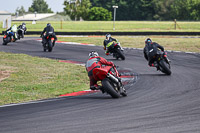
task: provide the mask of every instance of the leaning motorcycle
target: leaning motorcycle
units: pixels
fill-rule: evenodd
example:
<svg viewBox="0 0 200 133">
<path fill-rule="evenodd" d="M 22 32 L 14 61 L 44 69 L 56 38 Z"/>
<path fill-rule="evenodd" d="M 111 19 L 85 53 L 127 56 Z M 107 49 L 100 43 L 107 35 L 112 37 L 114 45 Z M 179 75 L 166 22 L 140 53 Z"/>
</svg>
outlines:
<svg viewBox="0 0 200 133">
<path fill-rule="evenodd" d="M 14 36 L 14 33 L 10 31 L 7 31 L 4 36 L 3 39 L 3 44 L 1 45 L 6 45 L 10 42 L 15 42 L 16 40 Z M 13 38 L 13 39 L 12 40 L 12 38 Z"/>
<path fill-rule="evenodd" d="M 123 52 L 124 49 L 122 48 L 119 42 L 117 43 L 113 42 L 113 46 L 112 44 L 109 48 L 109 53 L 113 54 L 113 57 L 117 59 L 122 58 L 120 59 L 125 60 L 125 56 Z"/>
<path fill-rule="evenodd" d="M 24 38 L 24 31 L 21 27 L 20 30 L 19 28 L 17 32 L 18 34 L 18 39 L 23 38 Z"/>
<path fill-rule="evenodd" d="M 166 57 L 163 57 L 167 55 L 165 54 L 164 56 L 164 52 L 163 52 L 159 50 L 158 49 L 157 54 L 152 58 L 155 58 L 156 63 L 158 64 L 157 69 L 158 70 L 168 75 L 172 75 L 170 74 L 172 73 L 170 69 L 171 69 L 170 63 L 167 59 Z"/>
<path fill-rule="evenodd" d="M 101 68 L 97 68 L 93 69 L 93 75 L 96 81 L 101 81 L 102 87 L 102 92 L 106 92 L 114 98 L 119 98 L 121 96 L 127 96 L 126 90 L 125 89 L 123 85 L 120 76 L 119 78 L 119 74 L 116 68 L 116 67 L 109 66 L 105 66 Z"/>
<path fill-rule="evenodd" d="M 46 41 L 47 42 L 43 43 L 43 49 L 45 53 L 48 49 L 49 52 L 52 52 L 53 46 L 54 36 L 53 38 L 53 33 L 50 32 L 46 38 Z"/>
</svg>

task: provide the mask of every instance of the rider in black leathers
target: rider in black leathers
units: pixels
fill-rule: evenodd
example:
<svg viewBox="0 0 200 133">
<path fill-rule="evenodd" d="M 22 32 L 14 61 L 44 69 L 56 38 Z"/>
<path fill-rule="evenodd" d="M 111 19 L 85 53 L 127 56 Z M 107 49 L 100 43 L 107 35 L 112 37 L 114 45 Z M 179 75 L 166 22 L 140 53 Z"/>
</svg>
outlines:
<svg viewBox="0 0 200 133">
<path fill-rule="evenodd" d="M 148 66 L 157 67 L 157 63 L 156 65 L 155 61 L 156 60 L 152 57 L 155 56 L 157 53 L 158 48 L 165 53 L 163 53 L 163 57 L 164 56 L 167 63 L 171 62 L 170 61 L 167 57 L 166 53 L 164 51 L 164 47 L 155 42 L 151 42 L 153 41 L 149 38 L 148 37 L 145 41 L 145 46 L 143 50 L 144 55 L 145 59 L 149 62 L 148 64 L 150 65 Z"/>
<path fill-rule="evenodd" d="M 49 22 L 45 28 L 44 28 L 43 32 L 42 32 L 40 37 L 42 37 L 42 42 L 44 46 L 47 42 L 47 37 L 51 32 L 53 37 L 54 38 L 53 45 L 54 47 L 55 44 L 55 40 L 56 42 L 57 38 L 55 34 L 54 29 Z M 44 36 L 45 31 L 46 33 Z"/>
<path fill-rule="evenodd" d="M 24 30 L 24 34 L 26 34 L 27 28 L 26 29 L 26 24 L 24 23 L 23 22 L 21 26 L 20 24 L 17 28 L 18 29 L 23 29 Z"/>
</svg>

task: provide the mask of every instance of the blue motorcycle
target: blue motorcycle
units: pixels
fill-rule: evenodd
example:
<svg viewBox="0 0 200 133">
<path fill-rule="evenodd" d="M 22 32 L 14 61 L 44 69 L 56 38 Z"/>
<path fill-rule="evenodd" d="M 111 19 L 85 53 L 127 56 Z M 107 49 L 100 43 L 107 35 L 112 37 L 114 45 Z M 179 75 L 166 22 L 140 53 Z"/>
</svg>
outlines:
<svg viewBox="0 0 200 133">
<path fill-rule="evenodd" d="M 14 36 L 14 32 L 8 31 L 7 31 L 4 36 L 3 39 L 3 44 L 1 45 L 7 45 L 7 43 L 11 42 L 15 42 L 16 40 L 16 38 Z"/>
</svg>

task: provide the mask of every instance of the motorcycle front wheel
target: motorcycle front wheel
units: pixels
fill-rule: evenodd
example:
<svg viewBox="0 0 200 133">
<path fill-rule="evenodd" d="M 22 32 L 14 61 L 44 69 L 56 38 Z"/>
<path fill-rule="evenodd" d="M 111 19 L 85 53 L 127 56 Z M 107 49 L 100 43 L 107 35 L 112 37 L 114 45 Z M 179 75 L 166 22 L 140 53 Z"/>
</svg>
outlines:
<svg viewBox="0 0 200 133">
<path fill-rule="evenodd" d="M 9 37 L 4 40 L 3 41 L 2 45 L 7 45 L 8 41 L 10 38 Z"/>
<path fill-rule="evenodd" d="M 7 45 L 7 43 L 5 42 L 3 42 L 2 45 Z"/>
</svg>

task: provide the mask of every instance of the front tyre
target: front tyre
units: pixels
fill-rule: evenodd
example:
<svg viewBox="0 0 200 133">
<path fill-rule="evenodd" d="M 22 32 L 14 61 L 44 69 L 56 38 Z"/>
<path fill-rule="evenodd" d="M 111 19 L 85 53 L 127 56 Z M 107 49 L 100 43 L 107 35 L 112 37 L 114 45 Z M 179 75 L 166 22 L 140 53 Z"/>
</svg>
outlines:
<svg viewBox="0 0 200 133">
<path fill-rule="evenodd" d="M 2 45 L 7 45 L 8 41 L 9 38 L 5 38 L 4 40 L 3 38 L 3 42 Z"/>
<path fill-rule="evenodd" d="M 111 84 L 109 79 L 105 78 L 102 82 L 102 85 L 105 91 L 113 97 L 111 98 L 119 98 L 120 96 L 120 95 L 117 90 L 115 90 L 112 84 Z"/>
</svg>

